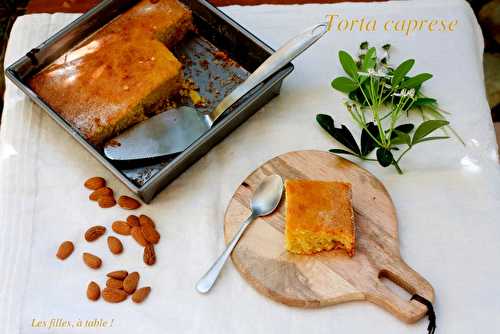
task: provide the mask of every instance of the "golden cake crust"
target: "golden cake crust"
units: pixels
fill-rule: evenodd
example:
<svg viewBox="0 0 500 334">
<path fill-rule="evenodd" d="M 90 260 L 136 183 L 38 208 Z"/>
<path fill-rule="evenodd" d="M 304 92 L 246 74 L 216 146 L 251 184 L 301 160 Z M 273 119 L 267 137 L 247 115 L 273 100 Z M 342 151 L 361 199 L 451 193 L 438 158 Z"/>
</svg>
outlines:
<svg viewBox="0 0 500 334">
<path fill-rule="evenodd" d="M 351 257 L 355 254 L 355 233 L 354 218 L 351 200 L 351 187 L 350 183 L 303 180 L 287 180 L 285 184 L 286 190 L 286 214 L 285 243 L 288 251 L 300 254 L 311 254 L 325 250 L 344 248 Z"/>
<path fill-rule="evenodd" d="M 143 0 L 126 12 L 108 24 L 33 77 L 29 84 L 36 93 L 91 143 L 98 146 L 124 129 L 146 118 L 150 108 L 179 90 L 181 86 L 182 76 L 182 65 L 163 43 L 174 43 L 181 39 L 192 26 L 191 12 L 176 0 L 160 0 L 154 3 L 148 0 Z"/>
</svg>

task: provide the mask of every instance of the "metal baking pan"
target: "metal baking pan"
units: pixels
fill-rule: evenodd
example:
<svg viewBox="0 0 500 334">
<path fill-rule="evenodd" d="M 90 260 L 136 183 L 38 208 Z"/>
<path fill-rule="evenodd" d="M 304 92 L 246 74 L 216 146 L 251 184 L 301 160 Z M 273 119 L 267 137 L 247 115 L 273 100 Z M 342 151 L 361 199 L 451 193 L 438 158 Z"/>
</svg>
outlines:
<svg viewBox="0 0 500 334">
<path fill-rule="evenodd" d="M 32 90 L 27 83 L 27 79 L 45 67 L 81 41 L 135 4 L 137 0 L 105 0 L 71 23 L 17 61 L 6 69 L 6 76 L 43 109 L 60 125 L 131 190 L 147 203 L 160 191 L 260 108 L 280 92 L 282 81 L 294 68 L 290 63 L 259 86 L 240 99 L 222 118 L 218 123 L 183 152 L 172 158 L 151 162 L 146 165 L 130 167 L 111 162 L 98 150 L 91 145 Z M 203 0 L 180 0 L 192 10 L 194 23 L 197 29 L 196 33 L 191 34 L 173 49 L 174 54 L 184 60 L 185 65 L 184 74 L 199 86 L 201 94 L 209 101 L 205 111 L 209 111 L 263 62 L 269 57 L 273 50 L 263 42 L 208 2 Z M 231 62 L 222 63 L 213 57 L 219 49 L 230 56 Z"/>
</svg>

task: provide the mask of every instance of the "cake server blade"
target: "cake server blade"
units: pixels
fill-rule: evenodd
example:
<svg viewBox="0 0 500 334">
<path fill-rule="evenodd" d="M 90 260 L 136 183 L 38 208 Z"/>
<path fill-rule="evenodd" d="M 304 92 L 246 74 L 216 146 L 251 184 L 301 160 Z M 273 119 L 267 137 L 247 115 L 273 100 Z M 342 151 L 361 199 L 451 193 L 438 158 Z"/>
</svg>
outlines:
<svg viewBox="0 0 500 334">
<path fill-rule="evenodd" d="M 208 114 L 202 114 L 189 107 L 181 107 L 164 112 L 140 123 L 107 143 L 104 149 L 105 156 L 111 160 L 126 161 L 148 159 L 172 155 L 183 151 L 201 136 L 208 131 L 221 115 L 242 97 L 278 71 L 320 39 L 327 31 L 327 23 L 322 23 L 307 29 L 288 41 L 267 59 L 240 85 L 228 95 Z"/>
</svg>

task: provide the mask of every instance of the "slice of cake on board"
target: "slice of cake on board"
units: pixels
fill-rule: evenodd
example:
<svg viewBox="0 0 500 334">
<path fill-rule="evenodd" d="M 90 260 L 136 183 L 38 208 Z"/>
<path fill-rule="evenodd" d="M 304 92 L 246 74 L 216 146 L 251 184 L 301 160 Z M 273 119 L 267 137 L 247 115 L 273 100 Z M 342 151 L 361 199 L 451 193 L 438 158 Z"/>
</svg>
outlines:
<svg viewBox="0 0 500 334">
<path fill-rule="evenodd" d="M 345 249 L 349 256 L 353 256 L 355 252 L 355 229 L 352 203 L 351 184 L 342 182 L 336 182 L 305 180 L 286 180 L 285 184 L 286 192 L 286 211 L 285 246 L 288 251 L 298 254 L 312 254 L 326 250 L 339 249 Z"/>
</svg>

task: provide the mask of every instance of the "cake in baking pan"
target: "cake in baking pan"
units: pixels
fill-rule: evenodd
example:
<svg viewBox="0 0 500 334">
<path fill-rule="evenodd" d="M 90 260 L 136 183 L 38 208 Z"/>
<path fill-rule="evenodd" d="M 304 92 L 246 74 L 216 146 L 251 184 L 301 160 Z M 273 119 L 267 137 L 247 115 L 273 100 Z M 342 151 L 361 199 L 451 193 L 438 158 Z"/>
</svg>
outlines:
<svg viewBox="0 0 500 334">
<path fill-rule="evenodd" d="M 306 180 L 287 180 L 285 184 L 286 190 L 286 210 L 285 247 L 290 252 L 300 254 L 313 254 L 324 250 L 343 249 L 352 257 L 355 252 L 355 233 L 354 216 L 351 201 L 351 187 L 350 183 Z"/>
<path fill-rule="evenodd" d="M 123 130 L 144 119 L 165 103 L 168 98 L 180 90 L 182 82 L 182 63 L 167 49 L 182 39 L 187 32 L 193 28 L 191 11 L 176 0 L 143 0 L 93 34 L 31 78 L 29 83 L 32 89 L 53 109 L 73 127 L 89 142 L 95 146 L 100 146 Z"/>
</svg>

